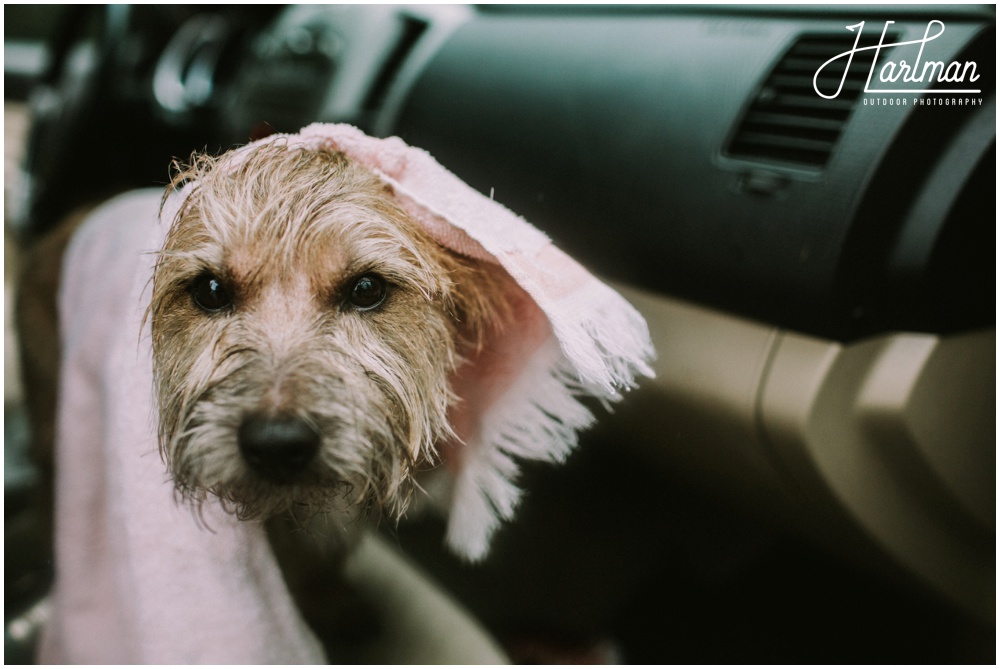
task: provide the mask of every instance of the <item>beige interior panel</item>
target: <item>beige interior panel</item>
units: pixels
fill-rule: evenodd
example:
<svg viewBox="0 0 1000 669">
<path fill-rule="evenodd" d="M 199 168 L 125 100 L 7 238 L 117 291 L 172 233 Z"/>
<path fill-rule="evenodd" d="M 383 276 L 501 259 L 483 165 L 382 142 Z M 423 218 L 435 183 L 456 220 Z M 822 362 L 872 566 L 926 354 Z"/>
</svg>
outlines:
<svg viewBox="0 0 1000 669">
<path fill-rule="evenodd" d="M 781 337 L 762 393 L 761 416 L 769 442 L 818 513 L 842 512 L 898 562 L 939 592 L 986 622 L 995 620 L 994 492 L 991 487 L 995 469 L 995 331 L 943 338 L 930 335 L 898 333 L 844 347 L 792 334 Z"/>
<path fill-rule="evenodd" d="M 672 475 L 688 480 L 694 486 L 710 488 L 750 503 L 767 505 L 770 509 L 785 489 L 767 450 L 761 447 L 757 421 L 757 395 L 778 335 L 777 329 L 669 298 L 649 294 L 620 285 L 615 287 L 646 316 L 657 355 L 654 380 L 642 379 L 640 387 L 615 413 L 609 421 L 600 422 L 615 434 L 628 434 L 630 444 L 669 470 Z"/>
<path fill-rule="evenodd" d="M 658 355 L 655 380 L 645 382 L 612 421 L 644 455 L 691 482 L 758 505 L 857 558 L 894 564 L 900 576 L 916 577 L 933 591 L 984 621 L 995 621 L 995 330 L 942 337 L 927 334 L 893 333 L 848 345 L 789 332 L 683 302 L 617 286 L 647 318 Z"/>
</svg>

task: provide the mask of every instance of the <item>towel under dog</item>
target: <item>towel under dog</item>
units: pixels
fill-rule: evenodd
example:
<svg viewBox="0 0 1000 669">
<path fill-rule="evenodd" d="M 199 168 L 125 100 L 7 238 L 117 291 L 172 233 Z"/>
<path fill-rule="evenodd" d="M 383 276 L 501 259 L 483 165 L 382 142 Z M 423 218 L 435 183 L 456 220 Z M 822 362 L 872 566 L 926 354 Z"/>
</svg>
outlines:
<svg viewBox="0 0 1000 669">
<path fill-rule="evenodd" d="M 201 521 L 178 501 L 158 452 L 149 331 L 144 319 L 155 255 L 184 198 L 198 185 L 193 182 L 170 197 L 160 212 L 158 194 L 143 193 L 124 196 L 99 209 L 76 235 L 65 258 L 60 301 L 63 353 L 57 435 L 57 576 L 51 619 L 43 640 L 42 661 L 187 663 L 192 662 L 322 662 L 322 651 L 290 599 L 260 523 L 238 521 L 214 503 L 203 504 Z M 641 375 L 653 375 L 648 363 L 653 354 L 645 321 L 626 301 L 553 246 L 546 236 L 499 204 L 468 187 L 421 150 L 410 147 L 397 138 L 375 139 L 350 126 L 316 124 L 295 135 L 273 135 L 260 142 L 285 142 L 290 149 L 339 151 L 372 170 L 391 187 L 402 207 L 442 245 L 473 258 L 499 264 L 531 299 L 517 309 L 502 341 L 487 341 L 482 354 L 457 372 L 453 385 L 462 402 L 451 417 L 464 442 L 447 463 L 455 483 L 450 494 L 447 544 L 469 560 L 483 557 L 498 523 L 512 517 L 520 494 L 515 482 L 519 460 L 561 461 L 574 448 L 577 433 L 594 419 L 577 397 L 586 394 L 611 403 Z M 243 150 L 230 153 L 221 165 L 238 164 Z"/>
</svg>

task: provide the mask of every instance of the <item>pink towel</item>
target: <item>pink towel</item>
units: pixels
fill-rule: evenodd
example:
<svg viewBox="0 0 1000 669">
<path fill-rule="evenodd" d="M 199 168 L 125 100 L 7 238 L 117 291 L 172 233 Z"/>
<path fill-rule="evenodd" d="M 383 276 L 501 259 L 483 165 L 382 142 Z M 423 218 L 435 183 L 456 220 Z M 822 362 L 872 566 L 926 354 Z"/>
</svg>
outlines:
<svg viewBox="0 0 1000 669">
<path fill-rule="evenodd" d="M 124 195 L 95 212 L 73 240 L 65 261 L 60 304 L 64 345 L 58 430 L 57 517 L 57 577 L 51 621 L 42 640 L 42 662 L 213 663 L 322 662 L 322 650 L 291 602 L 260 524 L 237 521 L 212 502 L 203 505 L 204 526 L 185 505 L 178 505 L 157 448 L 148 323 L 142 328 L 154 256 L 185 195 L 198 184 L 187 184 L 158 214 L 159 192 Z M 317 150 L 338 150 L 368 167 L 393 187 L 404 209 L 444 245 L 462 254 L 501 265 L 532 299 L 518 309 L 503 341 L 488 341 L 482 355 L 457 372 L 454 385 L 461 402 L 451 418 L 464 443 L 448 455 L 453 484 L 449 494 L 448 545 L 469 560 L 483 558 L 499 522 L 512 518 L 520 493 L 515 483 L 519 460 L 562 461 L 575 446 L 577 433 L 594 419 L 577 397 L 584 394 L 612 403 L 642 375 L 653 375 L 648 363 L 653 354 L 645 321 L 626 301 L 553 246 L 543 234 L 499 204 L 469 188 L 425 153 L 396 139 L 372 139 L 351 126 L 315 124 L 296 135 L 275 135 L 260 141 Z M 237 165 L 245 148 L 225 159 Z"/>
</svg>

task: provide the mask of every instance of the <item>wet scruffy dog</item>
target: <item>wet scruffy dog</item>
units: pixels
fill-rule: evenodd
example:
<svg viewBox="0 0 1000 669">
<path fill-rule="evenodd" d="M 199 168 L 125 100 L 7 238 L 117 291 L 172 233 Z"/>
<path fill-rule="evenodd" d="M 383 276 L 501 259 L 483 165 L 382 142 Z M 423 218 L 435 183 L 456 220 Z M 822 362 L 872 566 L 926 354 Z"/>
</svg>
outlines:
<svg viewBox="0 0 1000 669">
<path fill-rule="evenodd" d="M 150 311 L 161 448 L 179 491 L 196 500 L 214 493 L 242 518 L 267 518 L 288 510 L 306 519 L 312 510 L 384 510 L 399 516 L 412 494 L 414 471 L 436 462 L 435 446 L 451 437 L 447 413 L 454 399 L 448 380 L 465 354 L 505 309 L 494 272 L 439 246 L 395 204 L 388 186 L 340 153 L 291 149 L 280 144 L 258 146 L 236 170 L 215 170 L 213 158 L 200 158 L 175 181 L 199 181 L 170 229 L 155 270 Z"/>
<path fill-rule="evenodd" d="M 500 327 L 508 307 L 498 268 L 459 255 L 438 244 L 395 203 L 389 185 L 339 152 L 296 149 L 276 142 L 255 147 L 235 169 L 210 156 L 197 157 L 174 179 L 175 188 L 192 179 L 198 182 L 170 228 L 155 268 L 148 318 L 151 323 L 155 393 L 159 407 L 159 445 L 180 496 L 196 505 L 214 495 L 242 519 L 268 519 L 268 533 L 293 596 L 318 635 L 345 627 L 328 589 L 342 587 L 329 578 L 356 528 L 368 517 L 400 517 L 413 495 L 415 474 L 439 461 L 438 447 L 453 438 L 447 415 L 455 400 L 449 380 L 464 357 L 476 348 L 490 328 Z"/>
</svg>

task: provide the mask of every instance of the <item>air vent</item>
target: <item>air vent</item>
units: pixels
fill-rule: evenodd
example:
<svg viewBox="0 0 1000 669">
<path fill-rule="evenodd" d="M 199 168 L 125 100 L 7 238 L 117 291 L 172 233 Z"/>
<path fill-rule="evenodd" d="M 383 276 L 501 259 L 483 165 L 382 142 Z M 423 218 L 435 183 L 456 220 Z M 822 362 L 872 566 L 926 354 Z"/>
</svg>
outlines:
<svg viewBox="0 0 1000 669">
<path fill-rule="evenodd" d="M 875 48 L 855 54 L 842 89 L 836 98 L 828 99 L 818 96 L 812 83 L 815 73 L 828 60 L 854 48 L 854 34 L 838 35 L 802 35 L 783 56 L 756 93 L 752 103 L 739 123 L 725 153 L 731 157 L 817 170 L 825 167 L 850 116 L 864 89 L 875 55 Z M 837 90 L 847 57 L 829 65 L 817 82 L 820 91 L 831 94 Z M 878 34 L 867 37 L 862 35 L 858 47 L 873 46 L 878 43 Z M 887 35 L 884 43 L 892 43 L 895 36 Z"/>
</svg>

